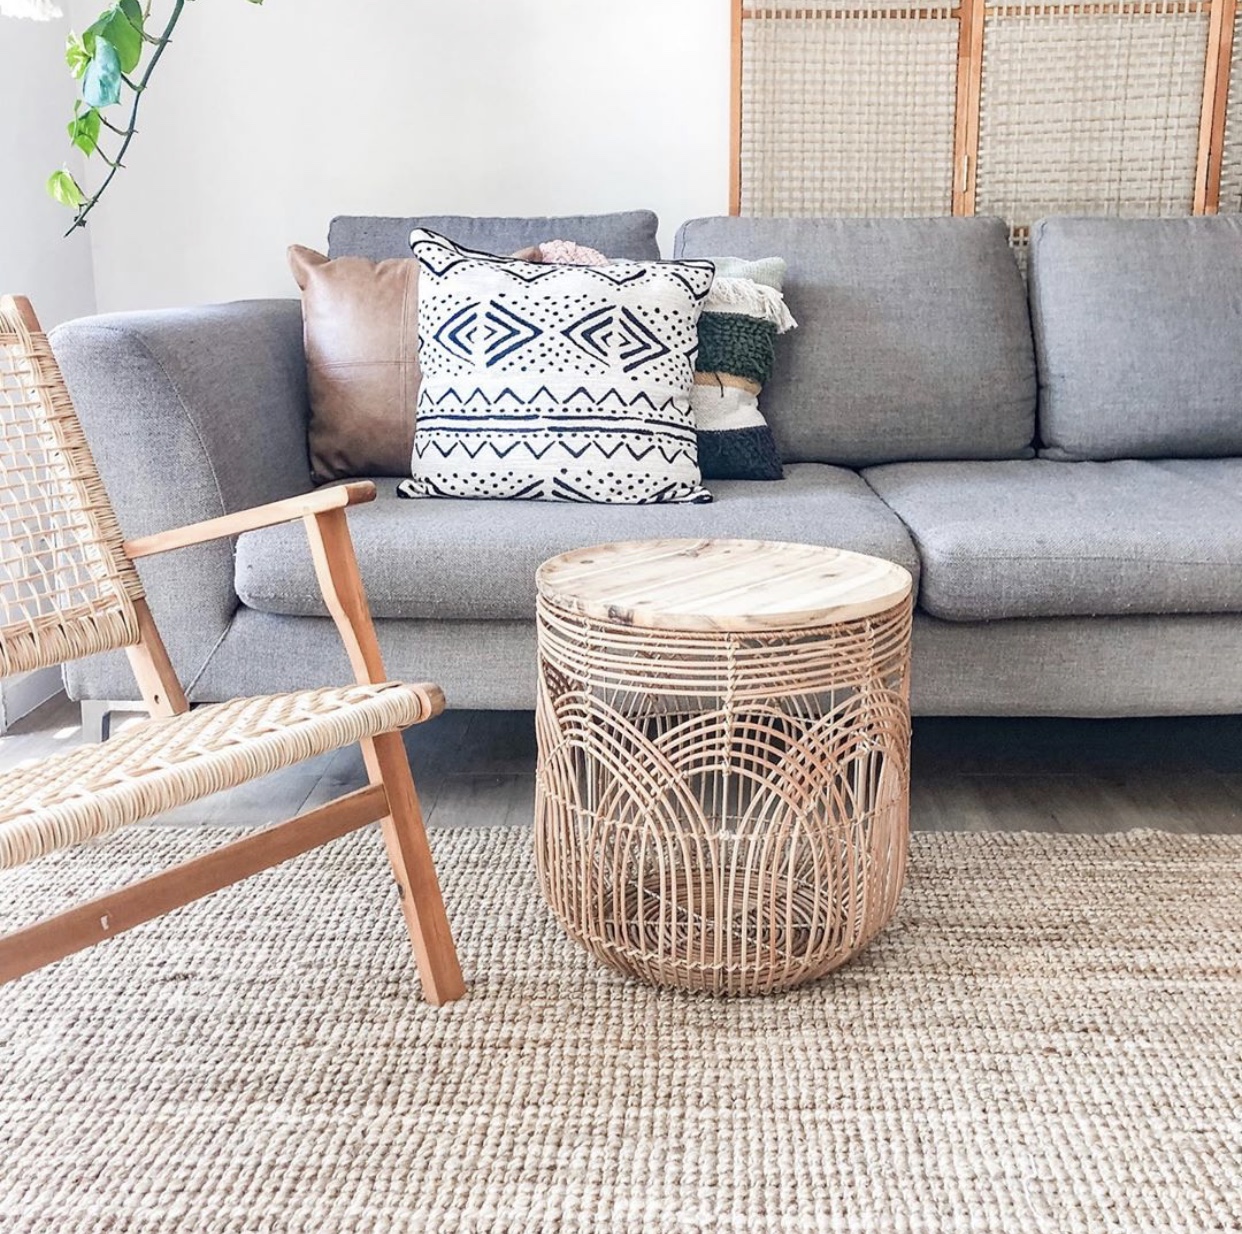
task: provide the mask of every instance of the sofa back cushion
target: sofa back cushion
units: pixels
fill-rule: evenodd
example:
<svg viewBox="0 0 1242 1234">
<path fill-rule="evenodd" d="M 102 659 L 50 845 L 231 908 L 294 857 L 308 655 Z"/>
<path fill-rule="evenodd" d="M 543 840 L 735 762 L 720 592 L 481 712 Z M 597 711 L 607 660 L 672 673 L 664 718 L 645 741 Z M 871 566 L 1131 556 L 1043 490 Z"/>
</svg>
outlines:
<svg viewBox="0 0 1242 1234">
<path fill-rule="evenodd" d="M 1035 364 L 1024 287 L 1003 222 L 993 219 L 774 219 L 723 217 L 691 220 L 677 233 L 677 257 L 784 257 L 788 264 L 784 295 L 800 327 L 781 342 L 770 384 L 764 389 L 764 408 L 784 461 L 813 461 L 858 466 L 901 460 L 1018 458 L 1032 456 L 1036 394 Z"/>
<path fill-rule="evenodd" d="M 596 249 L 612 259 L 657 260 L 661 256 L 657 240 L 658 218 L 653 212 L 641 210 L 608 214 L 554 217 L 498 218 L 459 216 L 388 217 L 338 216 L 331 221 L 329 232 L 329 257 L 358 256 L 374 261 L 410 257 L 410 232 L 416 227 L 432 230 L 468 248 L 504 256 L 552 239 L 571 241 Z"/>
<path fill-rule="evenodd" d="M 1159 457 L 1206 457 L 1242 454 L 1242 217 L 1225 216 L 1145 220 L 1054 218 L 1033 227 L 1030 268 L 1032 314 L 1040 373 L 1040 434 L 1048 457 L 1071 460 Z"/>
</svg>

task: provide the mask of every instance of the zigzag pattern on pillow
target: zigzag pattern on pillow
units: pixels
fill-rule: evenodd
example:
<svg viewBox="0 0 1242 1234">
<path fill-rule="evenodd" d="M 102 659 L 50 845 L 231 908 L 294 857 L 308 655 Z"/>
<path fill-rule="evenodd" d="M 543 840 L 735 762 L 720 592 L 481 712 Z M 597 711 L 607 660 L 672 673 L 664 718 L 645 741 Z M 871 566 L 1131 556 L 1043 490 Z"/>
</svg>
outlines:
<svg viewBox="0 0 1242 1234">
<path fill-rule="evenodd" d="M 411 480 L 399 486 L 403 496 L 591 501 L 633 504 L 711 500 L 700 481 L 697 438 L 689 397 L 698 345 L 698 318 L 715 270 L 706 262 L 615 263 L 609 266 L 551 266 L 473 253 L 429 232 L 415 231 L 411 245 L 424 270 L 419 289 L 420 392 Z"/>
</svg>

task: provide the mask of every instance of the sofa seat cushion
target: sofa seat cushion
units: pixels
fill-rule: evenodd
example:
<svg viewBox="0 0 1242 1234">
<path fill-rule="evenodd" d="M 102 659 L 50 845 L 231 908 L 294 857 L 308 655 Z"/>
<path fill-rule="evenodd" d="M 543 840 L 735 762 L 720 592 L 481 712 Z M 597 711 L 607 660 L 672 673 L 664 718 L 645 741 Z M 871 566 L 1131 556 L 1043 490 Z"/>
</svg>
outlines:
<svg viewBox="0 0 1242 1234">
<path fill-rule="evenodd" d="M 868 469 L 865 479 L 909 527 L 922 559 L 921 606 L 934 616 L 955 621 L 1102 615 L 1242 612 L 1242 459 L 1063 463 L 1042 460 L 901 464 Z"/>
<path fill-rule="evenodd" d="M 708 505 L 626 506 L 431 500 L 416 502 L 398 500 L 392 480 L 379 480 L 377 501 L 350 510 L 350 526 L 373 613 L 378 618 L 421 619 L 533 619 L 535 606 L 534 572 L 542 561 L 565 550 L 611 541 L 655 537 L 736 537 L 796 541 L 839 547 L 889 558 L 916 573 L 919 559 L 901 522 L 855 473 L 821 464 L 790 465 L 785 481 L 719 481 L 713 485 L 715 501 Z M 317 589 L 303 527 L 295 524 L 246 533 L 237 540 L 236 590 L 243 603 L 256 610 L 285 615 L 321 615 L 326 611 Z"/>
</svg>

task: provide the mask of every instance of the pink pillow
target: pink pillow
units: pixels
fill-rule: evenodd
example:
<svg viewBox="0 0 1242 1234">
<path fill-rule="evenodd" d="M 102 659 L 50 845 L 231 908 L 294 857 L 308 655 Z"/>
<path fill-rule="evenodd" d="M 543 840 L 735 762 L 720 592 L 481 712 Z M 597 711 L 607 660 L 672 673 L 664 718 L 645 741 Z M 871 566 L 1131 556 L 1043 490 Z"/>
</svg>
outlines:
<svg viewBox="0 0 1242 1234">
<path fill-rule="evenodd" d="M 512 254 L 516 258 L 537 263 L 594 266 L 609 264 L 609 259 L 596 250 L 567 240 L 550 240 Z"/>
</svg>

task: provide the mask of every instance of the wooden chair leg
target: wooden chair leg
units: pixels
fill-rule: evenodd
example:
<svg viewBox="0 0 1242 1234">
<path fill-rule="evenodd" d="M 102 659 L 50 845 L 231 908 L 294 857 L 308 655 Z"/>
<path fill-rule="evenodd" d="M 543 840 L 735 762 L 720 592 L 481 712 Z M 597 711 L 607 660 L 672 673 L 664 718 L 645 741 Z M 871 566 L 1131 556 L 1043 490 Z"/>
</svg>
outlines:
<svg viewBox="0 0 1242 1234">
<path fill-rule="evenodd" d="M 401 894 L 401 902 L 427 1001 L 437 1005 L 455 1000 L 466 992 L 435 872 L 409 764 L 400 733 L 387 733 L 360 743 L 372 785 L 382 783 L 387 792 L 390 815 L 382 821 L 385 842 Z M 340 634 L 358 682 L 381 682 L 387 679 L 343 509 L 307 515 L 304 520 L 317 575 L 325 601 Z M 433 687 L 436 698 L 428 699 L 432 715 L 445 705 L 437 686 Z"/>
<path fill-rule="evenodd" d="M 362 742 L 362 749 L 372 784 L 382 783 L 388 795 L 389 815 L 382 822 L 384 839 L 400 893 L 402 910 L 412 943 L 425 997 L 435 1006 L 450 1002 L 464 995 L 466 990 L 436 874 L 408 759 L 400 733 L 386 733 Z"/>
</svg>

